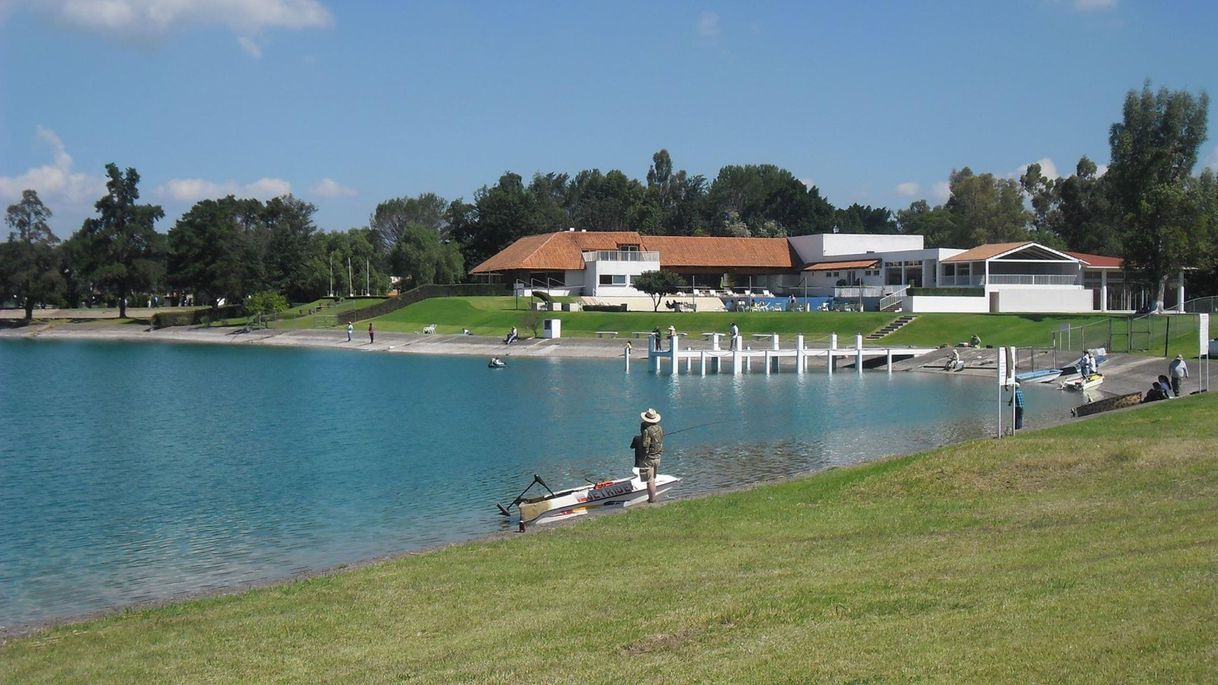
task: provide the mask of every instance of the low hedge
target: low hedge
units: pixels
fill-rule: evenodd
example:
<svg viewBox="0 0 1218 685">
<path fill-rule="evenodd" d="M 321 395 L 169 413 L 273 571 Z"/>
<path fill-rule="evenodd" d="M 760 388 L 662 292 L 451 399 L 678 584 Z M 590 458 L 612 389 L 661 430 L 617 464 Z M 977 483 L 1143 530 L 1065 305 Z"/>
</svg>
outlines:
<svg viewBox="0 0 1218 685">
<path fill-rule="evenodd" d="M 210 324 L 212 322 L 237 317 L 243 315 L 243 307 L 239 305 L 227 305 L 212 309 L 195 309 L 179 311 L 158 312 L 151 317 L 151 326 L 155 329 L 176 326 L 184 326 Z"/>
<path fill-rule="evenodd" d="M 986 294 L 984 288 L 948 288 L 941 287 L 937 288 L 909 288 L 906 293 L 910 296 L 947 296 L 970 297 L 982 297 Z"/>
<path fill-rule="evenodd" d="M 627 312 L 627 304 L 621 304 L 619 305 L 586 305 L 582 306 L 582 311 L 601 312 Z"/>
</svg>

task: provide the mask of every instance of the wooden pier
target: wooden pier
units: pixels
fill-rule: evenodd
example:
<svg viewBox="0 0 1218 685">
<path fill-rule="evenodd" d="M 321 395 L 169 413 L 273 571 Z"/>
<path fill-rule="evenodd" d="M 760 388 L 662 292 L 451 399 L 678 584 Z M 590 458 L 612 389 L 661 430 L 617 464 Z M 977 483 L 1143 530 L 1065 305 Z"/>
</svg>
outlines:
<svg viewBox="0 0 1218 685">
<path fill-rule="evenodd" d="M 809 360 L 823 361 L 827 373 L 831 375 L 843 361 L 852 364 L 857 373 L 861 373 L 866 362 L 871 361 L 878 366 L 881 359 L 886 370 L 891 374 L 893 362 L 932 352 L 935 348 L 889 347 L 864 347 L 862 335 L 855 335 L 854 347 L 839 347 L 836 334 L 831 335 L 827 346 L 821 347 L 807 346 L 803 335 L 796 335 L 794 348 L 781 348 L 779 334 L 756 334 L 751 336 L 762 345 L 762 349 L 745 348 L 742 335 L 728 341 L 728 349 L 721 349 L 720 338 L 725 336 L 719 333 L 707 333 L 702 336 L 708 339 L 709 347 L 696 348 L 684 346 L 681 334 L 667 337 L 668 349 L 663 349 L 658 337 L 652 334 L 649 338 L 647 356 L 649 372 L 659 374 L 666 368 L 670 374 L 680 373 L 683 362 L 685 374 L 730 373 L 736 375 L 753 372 L 754 365 L 766 374 L 779 372 L 786 368 L 800 374 L 807 372 Z M 627 344 L 624 354 L 626 372 L 631 370 L 632 345 Z"/>
</svg>

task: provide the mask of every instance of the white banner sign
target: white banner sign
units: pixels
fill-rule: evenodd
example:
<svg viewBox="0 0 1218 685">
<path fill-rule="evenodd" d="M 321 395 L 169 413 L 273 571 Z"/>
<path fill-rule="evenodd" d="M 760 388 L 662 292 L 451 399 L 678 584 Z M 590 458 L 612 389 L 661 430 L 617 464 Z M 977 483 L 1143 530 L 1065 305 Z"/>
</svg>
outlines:
<svg viewBox="0 0 1218 685">
<path fill-rule="evenodd" d="M 1199 356 L 1208 355 L 1210 346 L 1209 321 L 1210 314 L 1206 313 L 1199 313 L 1198 318 L 1199 344 Z"/>
</svg>

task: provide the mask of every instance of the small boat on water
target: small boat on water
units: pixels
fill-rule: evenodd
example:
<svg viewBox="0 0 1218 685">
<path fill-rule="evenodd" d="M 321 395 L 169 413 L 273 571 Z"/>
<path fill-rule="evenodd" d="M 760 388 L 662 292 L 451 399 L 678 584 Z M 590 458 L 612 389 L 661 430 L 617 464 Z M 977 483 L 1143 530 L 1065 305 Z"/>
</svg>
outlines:
<svg viewBox="0 0 1218 685">
<path fill-rule="evenodd" d="M 511 517 L 511 507 L 516 507 L 519 515 L 519 528 L 522 532 L 529 525 L 546 523 L 585 514 L 591 509 L 605 507 L 623 508 L 648 500 L 647 483 L 640 478 L 637 467 L 630 478 L 602 481 L 555 492 L 537 475 L 519 496 L 506 506 L 496 504 L 502 516 Z M 666 492 L 682 479 L 670 475 L 656 474 L 656 488 L 657 496 Z M 546 490 L 546 494 L 530 497 L 525 496 L 534 485 L 540 485 Z"/>
<path fill-rule="evenodd" d="M 1081 376 L 1062 382 L 1059 389 L 1073 391 L 1084 391 L 1095 387 L 1103 383 L 1103 375 L 1098 373 L 1094 373 L 1084 378 Z"/>
<path fill-rule="evenodd" d="M 488 368 L 502 368 L 506 367 L 506 363 L 502 360 L 496 357 L 489 360 L 488 364 Z"/>
</svg>

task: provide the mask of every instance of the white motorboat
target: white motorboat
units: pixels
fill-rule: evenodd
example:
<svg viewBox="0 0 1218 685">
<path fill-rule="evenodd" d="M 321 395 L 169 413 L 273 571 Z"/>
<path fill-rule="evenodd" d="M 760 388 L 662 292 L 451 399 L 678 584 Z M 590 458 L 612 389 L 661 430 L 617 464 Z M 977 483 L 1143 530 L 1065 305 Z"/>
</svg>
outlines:
<svg viewBox="0 0 1218 685">
<path fill-rule="evenodd" d="M 640 479 L 637 467 L 630 478 L 602 481 L 555 492 L 537 475 L 519 496 L 507 506 L 496 505 L 503 516 L 511 516 L 510 508 L 516 506 L 519 516 L 519 529 L 523 531 L 528 525 L 545 523 L 586 514 L 589 510 L 601 507 L 613 507 L 624 508 L 647 500 L 647 482 Z M 656 474 L 656 492 L 661 495 L 671 489 L 681 479 L 670 475 Z M 531 497 L 524 496 L 537 483 L 546 489 L 547 494 Z"/>
</svg>

